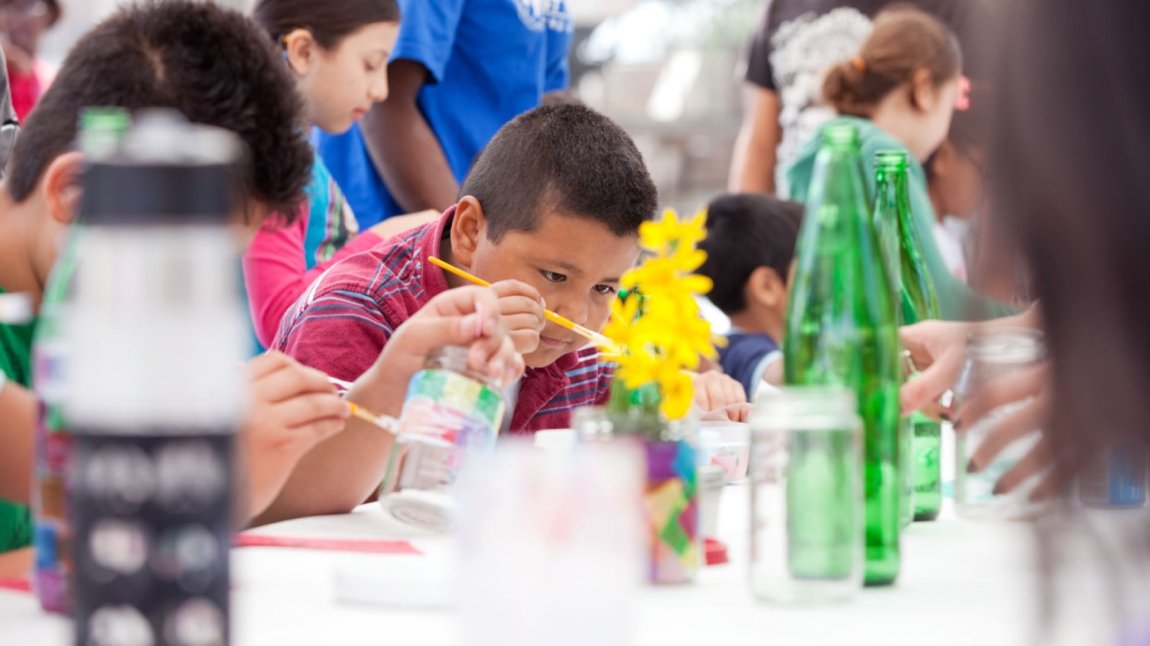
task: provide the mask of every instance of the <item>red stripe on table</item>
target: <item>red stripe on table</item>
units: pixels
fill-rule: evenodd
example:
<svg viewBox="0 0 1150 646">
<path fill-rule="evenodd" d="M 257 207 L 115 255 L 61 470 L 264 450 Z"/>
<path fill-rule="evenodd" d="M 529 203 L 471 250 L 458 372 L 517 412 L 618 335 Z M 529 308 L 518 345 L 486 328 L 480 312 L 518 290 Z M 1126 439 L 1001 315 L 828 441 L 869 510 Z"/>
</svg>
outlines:
<svg viewBox="0 0 1150 646">
<path fill-rule="evenodd" d="M 237 536 L 234 542 L 235 547 L 276 547 L 384 554 L 399 554 L 418 555 L 422 553 L 409 542 L 405 541 L 373 540 L 324 539 L 280 537 L 244 533 Z"/>
<path fill-rule="evenodd" d="M 32 585 L 30 579 L 23 577 L 19 578 L 0 579 L 0 589 L 28 593 L 32 592 Z"/>
</svg>

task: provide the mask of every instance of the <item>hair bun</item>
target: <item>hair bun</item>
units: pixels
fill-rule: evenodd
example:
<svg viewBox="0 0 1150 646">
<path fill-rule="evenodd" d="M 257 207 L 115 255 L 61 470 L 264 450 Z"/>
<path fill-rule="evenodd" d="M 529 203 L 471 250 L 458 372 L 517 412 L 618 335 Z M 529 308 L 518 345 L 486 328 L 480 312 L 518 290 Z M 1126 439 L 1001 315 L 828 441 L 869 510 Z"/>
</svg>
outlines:
<svg viewBox="0 0 1150 646">
<path fill-rule="evenodd" d="M 828 69 L 823 79 L 822 94 L 824 101 L 830 105 L 840 114 L 854 114 L 859 104 L 860 89 L 865 73 L 865 64 L 861 71 L 855 63 L 855 57 L 839 63 Z"/>
</svg>

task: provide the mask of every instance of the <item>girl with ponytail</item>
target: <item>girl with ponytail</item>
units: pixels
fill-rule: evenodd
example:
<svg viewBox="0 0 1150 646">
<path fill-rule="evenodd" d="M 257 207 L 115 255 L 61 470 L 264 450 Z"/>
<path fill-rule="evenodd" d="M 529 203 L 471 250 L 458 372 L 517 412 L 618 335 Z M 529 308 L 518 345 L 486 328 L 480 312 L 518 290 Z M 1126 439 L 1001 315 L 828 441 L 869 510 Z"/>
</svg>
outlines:
<svg viewBox="0 0 1150 646">
<path fill-rule="evenodd" d="M 922 163 L 946 138 L 955 106 L 962 98 L 962 58 L 957 39 L 941 22 L 924 12 L 907 6 L 884 11 L 875 18 L 873 31 L 855 56 L 828 69 L 823 81 L 823 98 L 840 116 L 823 125 L 814 138 L 805 145 L 787 172 L 792 199 L 805 201 L 822 135 L 827 127 L 846 122 L 856 125 L 860 133 L 864 173 L 873 196 L 875 176 L 874 153 L 880 150 L 899 149 L 907 151 L 910 159 L 909 176 L 910 200 L 922 253 L 938 291 L 944 319 L 963 319 L 971 314 L 969 290 L 950 273 L 932 234 L 936 217 L 930 199 Z M 1004 305 L 982 303 L 981 317 L 1007 314 L 1010 310 Z"/>
</svg>

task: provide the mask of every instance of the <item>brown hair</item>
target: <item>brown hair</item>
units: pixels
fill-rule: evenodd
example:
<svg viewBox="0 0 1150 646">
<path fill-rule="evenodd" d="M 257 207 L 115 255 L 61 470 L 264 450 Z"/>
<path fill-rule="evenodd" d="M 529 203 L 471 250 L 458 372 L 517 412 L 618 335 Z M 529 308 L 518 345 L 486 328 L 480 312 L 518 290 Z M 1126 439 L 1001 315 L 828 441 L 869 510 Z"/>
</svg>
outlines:
<svg viewBox="0 0 1150 646">
<path fill-rule="evenodd" d="M 362 27 L 379 22 L 400 22 L 400 9 L 396 0 L 259 0 L 253 11 L 253 17 L 268 33 L 278 46 L 281 40 L 293 30 L 301 28 L 309 30 L 319 45 L 327 50 L 333 49 L 347 36 Z"/>
<path fill-rule="evenodd" d="M 931 15 L 912 7 L 898 7 L 882 11 L 875 19 L 873 30 L 857 55 L 830 68 L 825 75 L 822 90 L 824 100 L 840 114 L 867 117 L 879 102 L 903 83 L 910 81 L 919 69 L 927 70 L 933 83 L 938 86 L 960 74 L 962 63 L 961 51 L 955 35 L 943 24 Z"/>
</svg>

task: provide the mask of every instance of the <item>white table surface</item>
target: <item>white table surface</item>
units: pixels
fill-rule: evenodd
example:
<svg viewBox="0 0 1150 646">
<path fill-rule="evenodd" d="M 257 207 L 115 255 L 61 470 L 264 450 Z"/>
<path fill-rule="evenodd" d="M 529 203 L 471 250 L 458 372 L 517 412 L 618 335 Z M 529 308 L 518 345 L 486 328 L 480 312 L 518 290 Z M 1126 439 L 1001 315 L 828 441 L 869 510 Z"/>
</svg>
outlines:
<svg viewBox="0 0 1150 646">
<path fill-rule="evenodd" d="M 705 568 L 696 584 L 682 587 L 642 589 L 635 614 L 635 644 L 869 644 L 896 645 L 955 644 L 984 646 L 1025 644 L 1029 639 L 1034 615 L 1031 531 L 1027 525 L 960 520 L 947 511 L 939 522 L 914 524 L 904 536 L 903 571 L 895 587 L 865 590 L 846 605 L 788 608 L 761 605 L 752 599 L 746 584 L 747 487 L 736 485 L 725 488 L 721 502 L 719 538 L 729 544 L 730 564 Z M 456 644 L 459 620 L 453 610 L 404 609 L 350 604 L 336 601 L 335 571 L 379 567 L 387 559 L 410 559 L 404 565 L 417 568 L 423 556 L 351 554 L 275 547 L 234 549 L 233 642 L 239 646 L 300 646 L 404 644 Z M 350 515 L 300 519 L 258 529 L 258 533 L 298 537 L 411 538 L 414 545 L 435 555 L 445 548 L 445 540 L 401 531 L 376 505 L 366 505 Z M 0 591 L 0 644 L 18 646 L 68 644 L 70 639 L 69 621 L 41 613 L 32 595 Z"/>
</svg>

